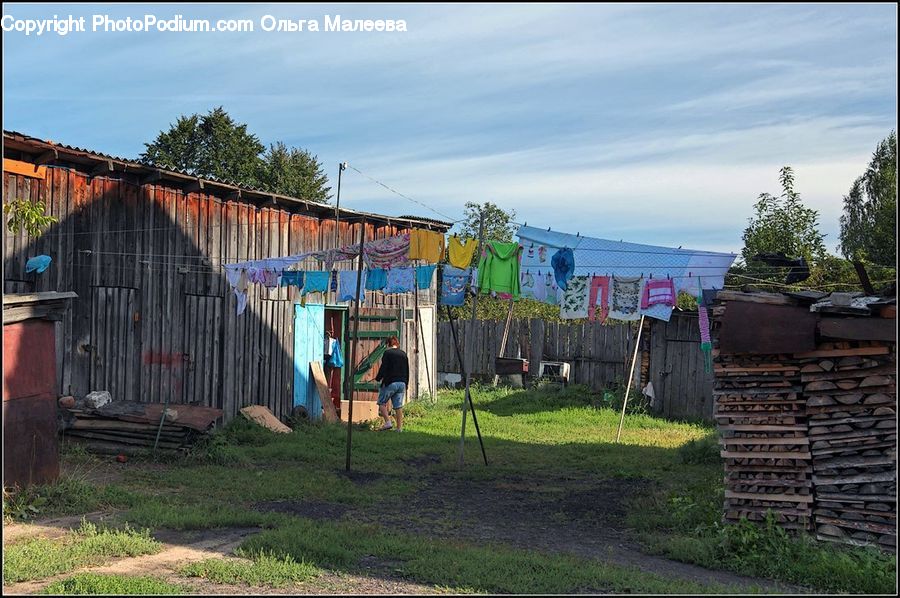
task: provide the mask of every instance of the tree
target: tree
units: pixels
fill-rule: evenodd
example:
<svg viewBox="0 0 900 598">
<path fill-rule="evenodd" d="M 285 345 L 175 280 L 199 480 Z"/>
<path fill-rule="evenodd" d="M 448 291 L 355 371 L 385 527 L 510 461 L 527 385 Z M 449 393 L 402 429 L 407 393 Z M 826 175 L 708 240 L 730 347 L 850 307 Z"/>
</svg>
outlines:
<svg viewBox="0 0 900 598">
<path fill-rule="evenodd" d="M 491 202 L 480 204 L 473 202 L 467 202 L 464 207 L 465 220 L 461 224 L 461 232 L 462 236 L 478 238 L 481 212 L 484 212 L 484 239 L 488 240 L 508 242 L 512 240 L 517 226 L 511 221 L 517 216 L 514 210 L 506 211 Z"/>
<path fill-rule="evenodd" d="M 44 229 L 59 221 L 56 217 L 46 215 L 44 202 L 37 201 L 31 201 L 23 199 L 15 199 L 4 205 L 2 210 L 8 215 L 7 224 L 8 233 L 15 235 L 24 230 L 27 236 L 31 238 L 38 237 Z"/>
<path fill-rule="evenodd" d="M 768 280 L 777 281 L 782 278 L 781 274 L 773 274 L 773 268 L 752 258 L 759 253 L 782 253 L 788 257 L 795 258 L 804 257 L 813 273 L 814 265 L 826 256 L 824 237 L 818 230 L 818 212 L 803 205 L 799 194 L 794 189 L 794 176 L 792 170 L 788 165 L 780 170 L 779 180 L 782 186 L 782 192 L 778 197 L 767 193 L 760 194 L 754 208 L 755 212 L 743 234 L 744 245 L 742 256 L 745 272 L 750 276 Z M 809 278 L 811 283 L 818 277 L 814 275 Z"/>
<path fill-rule="evenodd" d="M 287 147 L 282 141 L 271 145 L 262 158 L 262 166 L 259 177 L 262 189 L 325 204 L 330 198 L 330 188 L 321 164 L 316 157 L 306 150 Z"/>
<path fill-rule="evenodd" d="M 317 202 L 328 202 L 330 189 L 327 185 L 327 179 L 317 158 L 304 149 L 288 147 L 279 141 L 266 149 L 257 136 L 248 132 L 248 125 L 237 122 L 220 106 L 203 115 L 180 116 L 168 131 L 161 131 L 154 141 L 146 144 L 140 159 L 163 167 L 184 170 L 199 177 L 212 177 L 263 190 Z"/>
<path fill-rule="evenodd" d="M 844 212 L 841 218 L 840 251 L 848 259 L 868 260 L 877 264 L 890 265 L 896 263 L 896 215 L 897 181 L 896 175 L 897 147 L 896 131 L 892 131 L 877 147 L 865 173 L 854 181 L 848 194 L 844 198 Z"/>
</svg>

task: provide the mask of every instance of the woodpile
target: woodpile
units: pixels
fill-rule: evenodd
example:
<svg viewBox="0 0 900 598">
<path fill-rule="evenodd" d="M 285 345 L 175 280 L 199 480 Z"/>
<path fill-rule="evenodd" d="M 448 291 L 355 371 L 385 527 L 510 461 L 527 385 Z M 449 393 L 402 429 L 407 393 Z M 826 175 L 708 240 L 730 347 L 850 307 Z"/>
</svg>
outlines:
<svg viewBox="0 0 900 598">
<path fill-rule="evenodd" d="M 816 498 L 814 513 L 816 534 L 819 539 L 855 544 L 876 543 L 888 549 L 896 546 L 896 388 L 894 359 L 890 353 L 873 354 L 871 350 L 888 348 L 852 343 L 856 346 L 832 348 L 833 354 L 803 368 L 801 374 L 806 402 Z"/>
<path fill-rule="evenodd" d="M 763 521 L 769 510 L 783 528 L 814 531 L 818 539 L 858 545 L 875 545 L 892 550 L 896 549 L 896 341 L 893 321 L 877 317 L 861 318 L 830 314 L 816 317 L 812 325 L 795 301 L 776 295 L 726 292 L 712 312 L 715 366 L 715 415 L 720 432 L 725 471 L 724 521 Z"/>
</svg>

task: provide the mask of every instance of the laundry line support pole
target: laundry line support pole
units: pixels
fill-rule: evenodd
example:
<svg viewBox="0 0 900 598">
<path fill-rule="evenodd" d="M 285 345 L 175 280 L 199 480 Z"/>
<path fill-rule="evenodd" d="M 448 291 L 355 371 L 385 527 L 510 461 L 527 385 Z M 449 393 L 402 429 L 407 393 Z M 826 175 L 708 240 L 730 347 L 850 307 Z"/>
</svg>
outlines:
<svg viewBox="0 0 900 598">
<path fill-rule="evenodd" d="M 354 379 L 355 375 L 359 325 L 359 299 L 361 287 L 361 277 L 363 266 L 363 256 L 366 227 L 366 218 L 363 217 L 361 223 L 359 256 L 355 294 L 353 300 L 354 305 L 353 326 L 353 331 L 348 372 L 345 379 L 345 394 L 348 398 L 346 462 L 346 469 L 349 473 L 351 467 L 351 457 L 354 389 L 355 385 Z"/>
<path fill-rule="evenodd" d="M 627 403 L 630 391 L 632 385 L 637 356 L 640 348 L 640 341 L 644 325 L 645 317 L 643 314 L 640 320 L 639 327 L 635 343 L 635 347 L 627 385 L 623 403 L 621 415 L 616 437 L 616 443 L 619 443 L 623 425 Z"/>
<path fill-rule="evenodd" d="M 465 394 L 463 402 L 464 408 L 468 405 L 472 412 L 472 416 L 484 461 L 485 465 L 488 465 L 487 457 L 479 427 L 473 401 L 472 401 L 470 392 L 467 390 Z M 459 341 L 450 306 L 446 306 L 447 313 L 450 324 L 454 347 L 461 370 L 465 376 L 466 371 L 459 345 Z"/>
<path fill-rule="evenodd" d="M 419 356 L 420 349 L 418 329 L 419 325 L 419 299 L 418 276 L 415 277 L 414 292 L 414 336 L 415 372 L 415 399 L 419 401 L 420 395 L 420 374 L 419 367 L 420 363 Z"/>
<path fill-rule="evenodd" d="M 421 324 L 421 320 L 420 318 L 418 327 L 421 335 L 424 362 L 429 391 L 429 397 L 432 404 L 434 403 L 436 398 L 434 392 L 428 361 L 427 343 L 424 334 L 424 328 Z M 437 318 L 437 310 L 435 310 L 434 318 Z M 417 312 L 418 314 L 418 307 Z M 434 319 L 433 324 L 434 326 Z"/>
<path fill-rule="evenodd" d="M 510 299 L 509 309 L 499 350 L 497 357 L 502 358 L 506 348 L 513 313 L 514 303 L 514 299 Z M 499 375 L 495 374 L 493 378 L 492 386 L 496 387 L 499 380 Z"/>
<path fill-rule="evenodd" d="M 462 406 L 462 415 L 461 434 L 458 455 L 458 466 L 462 467 L 464 463 L 464 448 L 467 408 L 465 399 Z M 471 371 L 471 350 L 466 353 L 467 361 L 464 369 L 465 385 L 465 396 L 470 399 Z M 480 256 L 483 249 L 484 219 L 485 215 L 483 210 L 479 209 L 480 213 L 479 236 L 476 255 Z M 470 331 L 474 330 L 474 324 L 480 288 L 479 290 L 476 285 L 475 293 L 473 300 L 470 322 Z"/>
</svg>

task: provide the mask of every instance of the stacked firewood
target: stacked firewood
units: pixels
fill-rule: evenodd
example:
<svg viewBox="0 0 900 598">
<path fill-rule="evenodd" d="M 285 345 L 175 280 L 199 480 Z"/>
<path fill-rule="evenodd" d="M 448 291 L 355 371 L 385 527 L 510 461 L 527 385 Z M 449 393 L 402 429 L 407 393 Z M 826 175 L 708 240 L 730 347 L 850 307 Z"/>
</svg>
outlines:
<svg viewBox="0 0 900 598">
<path fill-rule="evenodd" d="M 721 435 L 722 454 L 725 464 L 725 522 L 736 522 L 743 518 L 761 523 L 770 511 L 781 526 L 790 529 L 809 529 L 812 512 L 812 465 L 807 434 L 805 402 L 801 394 L 800 375 L 802 364 L 788 355 L 741 355 L 720 355 L 716 362 L 715 415 Z"/>
<path fill-rule="evenodd" d="M 873 342 L 844 342 L 816 348 L 829 355 L 804 366 L 801 375 L 808 419 L 810 447 L 813 461 L 815 497 L 814 517 L 816 534 L 819 539 L 854 544 L 878 544 L 886 548 L 895 548 L 896 542 L 896 372 L 892 347 Z"/>
</svg>

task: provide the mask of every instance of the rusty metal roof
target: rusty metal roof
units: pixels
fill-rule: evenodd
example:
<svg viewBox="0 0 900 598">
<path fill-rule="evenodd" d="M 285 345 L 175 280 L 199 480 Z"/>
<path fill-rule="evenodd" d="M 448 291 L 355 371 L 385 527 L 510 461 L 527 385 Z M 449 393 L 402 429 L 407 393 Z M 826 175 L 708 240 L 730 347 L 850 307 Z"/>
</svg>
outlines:
<svg viewBox="0 0 900 598">
<path fill-rule="evenodd" d="M 274 193 L 212 176 L 198 176 L 186 170 L 163 166 L 144 161 L 124 158 L 88 149 L 41 139 L 20 132 L 3 130 L 4 149 L 14 149 L 29 154 L 42 164 L 51 164 L 55 162 L 66 162 L 103 169 L 107 175 L 113 172 L 137 174 L 153 177 L 158 180 L 171 180 L 183 183 L 199 183 L 205 191 L 212 194 L 221 193 L 237 201 L 247 200 L 270 201 L 278 205 L 292 205 L 322 217 L 334 216 L 338 210 L 332 205 Z M 416 216 L 391 216 L 342 208 L 338 211 L 342 220 L 358 219 L 364 217 L 369 221 L 413 227 L 435 228 L 444 231 L 448 230 L 454 223 Z"/>
</svg>

